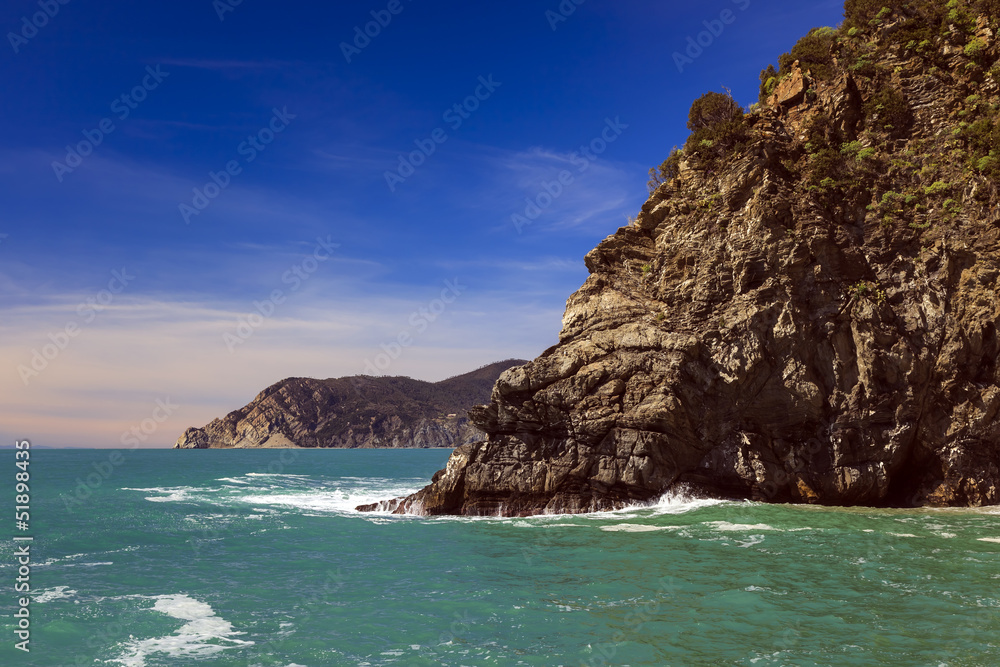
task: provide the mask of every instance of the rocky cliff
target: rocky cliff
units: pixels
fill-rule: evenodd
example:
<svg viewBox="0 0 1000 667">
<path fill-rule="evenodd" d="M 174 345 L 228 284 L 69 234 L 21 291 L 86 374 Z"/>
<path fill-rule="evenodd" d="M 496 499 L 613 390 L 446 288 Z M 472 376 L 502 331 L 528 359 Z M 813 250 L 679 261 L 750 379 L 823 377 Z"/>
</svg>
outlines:
<svg viewBox="0 0 1000 667">
<path fill-rule="evenodd" d="M 568 301 L 559 343 L 535 360 L 501 375 L 487 405 L 472 409 L 470 418 L 488 437 L 459 447 L 426 489 L 377 507 L 422 514 L 515 515 L 603 510 L 652 499 L 681 484 L 706 495 L 780 502 L 892 506 L 974 506 L 1000 503 L 1000 340 L 1000 211 L 1000 98 L 996 0 L 894 3 L 851 0 L 842 27 L 813 30 L 761 78 L 761 102 L 744 111 L 723 95 L 706 95 L 691 108 L 691 139 L 654 173 L 651 196 L 634 225 L 618 230 L 585 257 L 591 277 Z"/>
<path fill-rule="evenodd" d="M 403 377 L 357 377 L 321 380 L 301 378 L 286 379 L 265 389 L 250 404 L 200 428 L 189 428 L 177 441 L 174 448 L 189 449 L 216 448 L 324 447 L 351 448 L 453 447 L 482 438 L 484 434 L 468 421 L 466 413 L 470 407 L 489 398 L 491 388 L 502 371 L 525 362 L 520 360 L 510 360 L 489 365 L 470 373 L 435 383 L 424 382 Z"/>
</svg>

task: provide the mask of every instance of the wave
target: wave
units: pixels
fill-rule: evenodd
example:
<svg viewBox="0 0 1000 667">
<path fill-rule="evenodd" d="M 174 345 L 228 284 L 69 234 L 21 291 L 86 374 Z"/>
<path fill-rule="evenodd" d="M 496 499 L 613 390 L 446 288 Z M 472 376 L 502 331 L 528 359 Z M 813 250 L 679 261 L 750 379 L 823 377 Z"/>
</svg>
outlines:
<svg viewBox="0 0 1000 667">
<path fill-rule="evenodd" d="M 696 495 L 686 487 L 679 487 L 669 491 L 647 508 L 653 509 L 656 515 L 669 514 L 680 514 L 704 508 L 725 504 L 733 502 L 714 498 L 708 498 Z"/>
<path fill-rule="evenodd" d="M 174 502 L 187 500 L 189 492 L 195 490 L 193 487 L 160 487 L 138 488 L 123 487 L 122 490 L 127 491 L 136 491 L 150 493 L 166 493 L 166 496 L 149 496 L 144 499 L 151 502 Z"/>
<path fill-rule="evenodd" d="M 712 521 L 705 524 L 711 526 L 716 530 L 726 532 L 735 532 L 758 531 L 762 530 L 767 531 L 776 531 L 782 529 L 777 529 L 767 524 L 736 524 L 725 521 Z"/>
<path fill-rule="evenodd" d="M 260 473 L 248 473 L 244 475 L 216 479 L 217 485 L 165 487 L 126 487 L 121 490 L 144 493 L 146 501 L 162 503 L 177 502 L 202 504 L 233 509 L 248 505 L 257 513 L 283 513 L 275 508 L 307 512 L 360 514 L 354 509 L 359 505 L 411 494 L 423 486 L 427 480 L 420 478 L 397 480 L 378 478 L 325 479 L 303 475 Z"/>
<path fill-rule="evenodd" d="M 32 596 L 32 601 L 36 604 L 43 604 L 54 600 L 71 598 L 79 592 L 66 586 L 57 586 L 53 588 L 45 589 Z"/>
<path fill-rule="evenodd" d="M 392 514 L 397 507 L 396 499 L 415 493 L 427 483 L 424 478 L 389 479 L 373 477 L 349 477 L 330 479 L 279 473 L 248 473 L 215 479 L 218 485 L 169 487 L 123 488 L 123 490 L 147 493 L 146 500 L 152 502 L 205 503 L 218 506 L 233 507 L 244 505 L 285 508 L 308 512 L 348 514 L 368 519 L 387 516 L 417 518 L 440 521 L 498 520 L 508 522 L 515 518 L 500 515 L 489 517 L 423 516 L 417 507 L 411 507 L 403 516 Z M 612 518 L 647 518 L 666 515 L 676 515 L 733 502 L 697 496 L 684 487 L 676 487 L 651 502 L 636 503 L 617 510 L 601 511 L 571 516 L 592 520 Z M 531 521 L 558 521 L 572 515 L 551 514 L 528 517 Z M 359 513 L 356 506 L 379 504 L 379 511 Z"/>
<path fill-rule="evenodd" d="M 676 529 L 677 527 L 673 526 L 659 527 L 640 524 L 615 524 L 617 525 L 601 526 L 600 529 L 607 532 L 655 532 Z"/>
<path fill-rule="evenodd" d="M 360 505 L 378 502 L 389 496 L 393 497 L 407 495 L 419 489 L 405 488 L 375 491 L 354 489 L 336 489 L 324 492 L 272 494 L 256 494 L 234 497 L 233 501 L 254 505 L 275 505 L 316 512 L 361 514 L 355 508 Z"/>
<path fill-rule="evenodd" d="M 310 479 L 309 475 L 304 475 L 281 473 L 256 473 L 252 472 L 250 473 L 246 473 L 245 477 L 273 477 L 295 479 Z"/>
<path fill-rule="evenodd" d="M 211 606 L 184 594 L 172 594 L 157 596 L 127 596 L 133 598 L 155 600 L 152 609 L 173 618 L 187 622 L 173 634 L 161 637 L 137 640 L 133 639 L 123 645 L 124 650 L 121 655 L 108 661 L 119 663 L 125 667 L 144 667 L 148 656 L 158 653 L 188 661 L 212 656 L 229 648 L 252 645 L 252 641 L 235 639 L 234 635 L 244 634 L 233 630 L 232 624 L 217 616 Z"/>
</svg>

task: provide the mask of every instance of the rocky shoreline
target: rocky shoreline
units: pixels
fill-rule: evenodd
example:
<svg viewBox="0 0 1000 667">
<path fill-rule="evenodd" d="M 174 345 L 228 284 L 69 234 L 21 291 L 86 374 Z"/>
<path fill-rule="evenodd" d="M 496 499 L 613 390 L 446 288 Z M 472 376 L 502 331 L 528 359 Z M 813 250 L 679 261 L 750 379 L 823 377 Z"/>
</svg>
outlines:
<svg viewBox="0 0 1000 667">
<path fill-rule="evenodd" d="M 511 516 L 605 510 L 655 499 L 681 483 L 703 495 L 777 502 L 883 506 L 980 506 L 1000 503 L 1000 338 L 1000 212 L 996 173 L 1000 172 L 1000 78 L 997 16 L 965 9 L 960 22 L 938 1 L 871 10 L 852 2 L 843 27 L 812 32 L 762 78 L 761 103 L 747 111 L 725 111 L 725 104 L 707 95 L 692 108 L 692 142 L 661 166 L 659 182 L 633 225 L 620 229 L 587 255 L 588 281 L 569 298 L 558 345 L 499 376 L 488 404 L 469 411 L 471 422 L 486 438 L 459 446 L 429 486 L 408 497 L 357 508 L 401 513 Z"/>
</svg>

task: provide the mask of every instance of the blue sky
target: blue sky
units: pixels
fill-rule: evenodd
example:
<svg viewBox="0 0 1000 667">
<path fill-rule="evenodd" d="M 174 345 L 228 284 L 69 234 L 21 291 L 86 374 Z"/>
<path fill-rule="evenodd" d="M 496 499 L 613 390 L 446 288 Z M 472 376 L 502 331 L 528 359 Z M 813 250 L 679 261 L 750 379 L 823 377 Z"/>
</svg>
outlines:
<svg viewBox="0 0 1000 667">
<path fill-rule="evenodd" d="M 685 139 L 687 109 L 698 94 L 728 86 L 743 105 L 756 100 L 759 71 L 813 27 L 840 23 L 841 3 L 741 0 L 702 3 L 569 1 L 462 2 L 425 0 L 313 2 L 179 0 L 167 3 L 7 0 L 0 9 L 4 136 L 0 140 L 0 440 L 23 438 L 54 446 L 121 446 L 122 435 L 138 427 L 142 446 L 170 446 L 183 430 L 242 406 L 267 385 L 288 376 L 334 377 L 362 373 L 370 362 L 383 373 L 437 380 L 507 357 L 532 358 L 557 341 L 565 299 L 587 278 L 582 256 L 637 212 L 646 197 L 646 171 Z M 679 70 L 673 56 L 709 27 L 718 32 L 699 53 Z M 528 199 L 542 205 L 530 224 L 515 225 L 511 215 L 525 215 Z"/>
</svg>

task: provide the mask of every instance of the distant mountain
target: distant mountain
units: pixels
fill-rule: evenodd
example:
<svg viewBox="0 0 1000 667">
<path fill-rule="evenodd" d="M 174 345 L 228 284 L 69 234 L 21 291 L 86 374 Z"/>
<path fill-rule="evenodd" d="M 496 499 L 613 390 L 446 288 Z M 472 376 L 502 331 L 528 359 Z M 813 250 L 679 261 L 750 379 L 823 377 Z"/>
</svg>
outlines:
<svg viewBox="0 0 1000 667">
<path fill-rule="evenodd" d="M 489 402 L 492 388 L 502 371 L 527 363 L 522 360 L 507 360 L 488 365 L 469 373 L 433 383 L 402 377 L 358 376 L 334 379 L 288 378 L 268 387 L 246 406 L 210 423 L 202 428 L 188 428 L 174 446 L 179 449 L 304 447 L 309 448 L 407 448 L 453 447 L 482 438 L 483 434 L 470 423 L 466 414 L 469 408 Z"/>
</svg>

